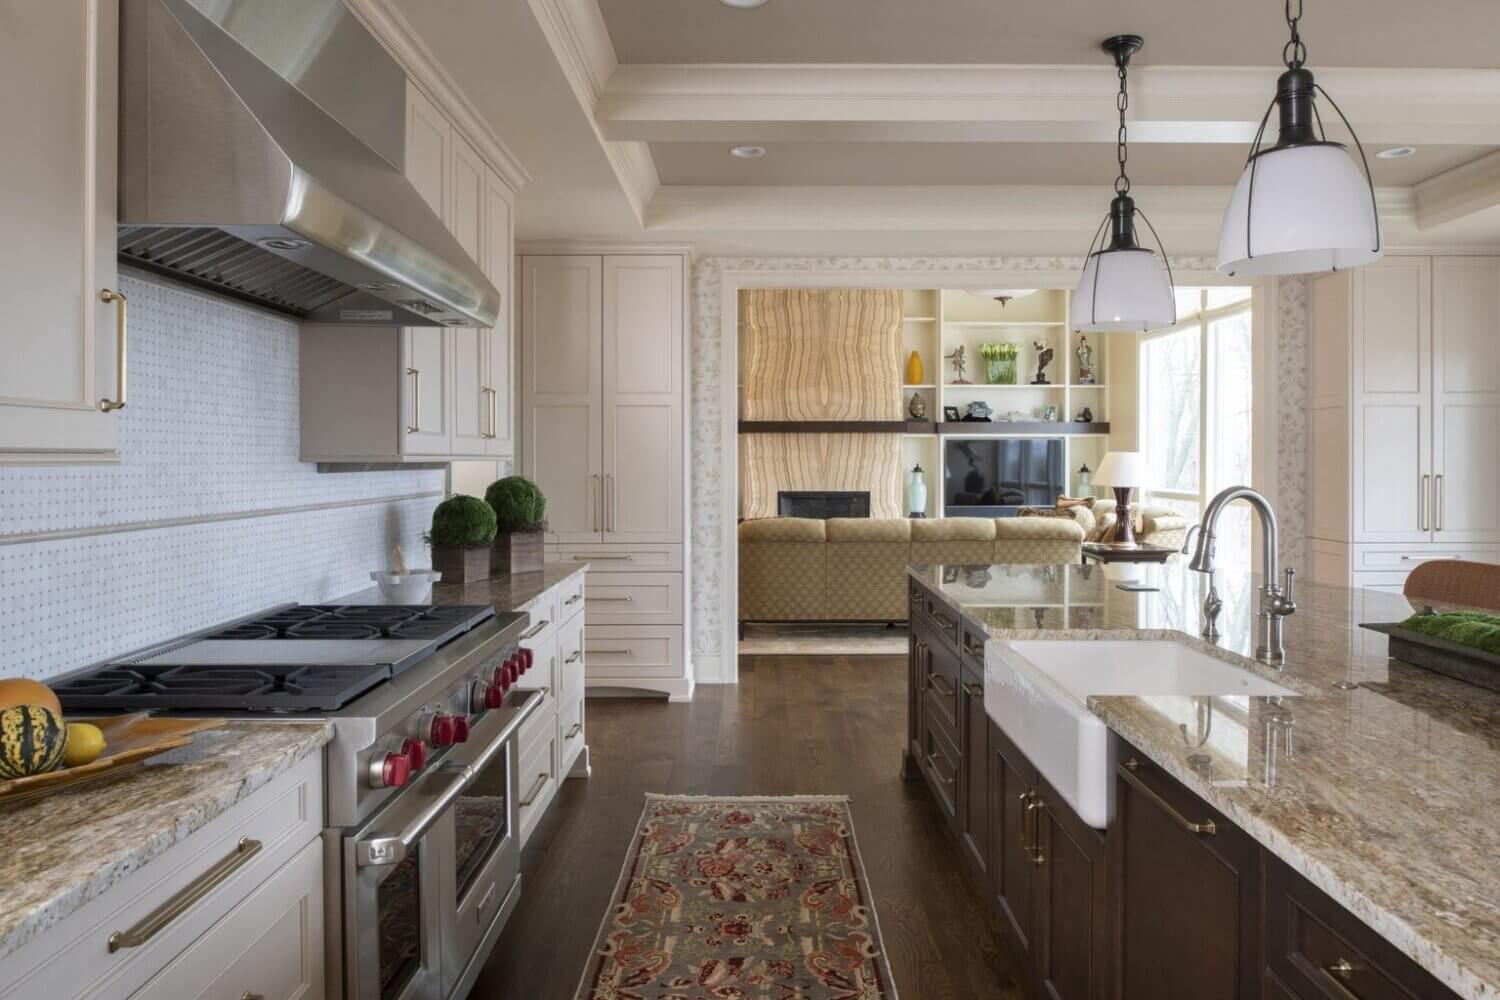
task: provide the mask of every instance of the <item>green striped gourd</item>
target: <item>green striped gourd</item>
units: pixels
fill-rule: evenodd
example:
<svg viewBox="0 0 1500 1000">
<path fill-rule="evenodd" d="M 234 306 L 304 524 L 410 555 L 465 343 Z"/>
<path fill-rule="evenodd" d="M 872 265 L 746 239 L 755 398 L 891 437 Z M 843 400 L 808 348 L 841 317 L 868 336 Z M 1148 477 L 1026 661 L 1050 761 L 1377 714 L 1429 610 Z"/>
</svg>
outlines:
<svg viewBox="0 0 1500 1000">
<path fill-rule="evenodd" d="M 57 767 L 62 760 L 67 739 L 66 725 L 61 717 L 47 708 L 31 705 L 9 707 L 0 712 L 0 779 L 14 779 L 45 773 Z"/>
</svg>

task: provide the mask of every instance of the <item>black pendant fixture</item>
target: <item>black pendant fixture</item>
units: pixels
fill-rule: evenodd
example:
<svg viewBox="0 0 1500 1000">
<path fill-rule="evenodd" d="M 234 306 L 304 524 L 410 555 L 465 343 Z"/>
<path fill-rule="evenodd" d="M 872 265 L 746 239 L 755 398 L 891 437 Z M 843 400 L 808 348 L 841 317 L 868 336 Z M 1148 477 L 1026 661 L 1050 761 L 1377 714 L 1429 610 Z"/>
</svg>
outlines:
<svg viewBox="0 0 1500 1000">
<path fill-rule="evenodd" d="M 1278 79 L 1276 94 L 1263 117 L 1245 167 L 1233 193 L 1221 227 L 1217 269 L 1225 274 L 1282 275 L 1343 269 L 1377 260 L 1383 253 L 1375 193 L 1364 151 L 1347 118 L 1305 65 L 1307 52 L 1299 31 L 1303 0 L 1285 0 L 1285 18 L 1291 35 L 1283 50 L 1284 71 Z M 1327 137 L 1315 100 L 1320 95 L 1334 111 L 1352 136 L 1364 171 L 1357 166 L 1345 146 Z M 1279 129 L 1276 144 L 1263 150 L 1261 146 L 1272 109 L 1279 110 Z"/>
</svg>

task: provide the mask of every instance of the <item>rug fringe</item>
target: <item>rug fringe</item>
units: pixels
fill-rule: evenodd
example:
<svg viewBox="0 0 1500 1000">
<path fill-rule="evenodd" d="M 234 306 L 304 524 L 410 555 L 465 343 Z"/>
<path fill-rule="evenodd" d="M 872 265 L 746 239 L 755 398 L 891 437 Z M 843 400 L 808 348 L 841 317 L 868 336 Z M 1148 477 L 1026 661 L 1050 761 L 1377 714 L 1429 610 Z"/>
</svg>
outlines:
<svg viewBox="0 0 1500 1000">
<path fill-rule="evenodd" d="M 848 803 L 852 801 L 848 795 L 827 794 L 823 795 L 745 795 L 731 794 L 709 795 L 685 795 L 647 792 L 644 797 L 649 800 L 776 802 L 837 802 Z"/>
</svg>

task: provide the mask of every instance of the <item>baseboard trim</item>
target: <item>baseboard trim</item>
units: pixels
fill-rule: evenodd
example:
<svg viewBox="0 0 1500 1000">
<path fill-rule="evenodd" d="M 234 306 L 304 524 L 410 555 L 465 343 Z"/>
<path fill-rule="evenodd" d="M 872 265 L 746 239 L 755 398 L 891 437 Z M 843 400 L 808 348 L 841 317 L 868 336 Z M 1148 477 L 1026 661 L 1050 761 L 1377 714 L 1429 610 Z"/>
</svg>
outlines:
<svg viewBox="0 0 1500 1000">
<path fill-rule="evenodd" d="M 706 654 L 698 653 L 693 656 L 693 677 L 697 684 L 716 684 L 737 683 L 736 679 L 728 677 L 724 670 L 724 657 L 720 654 Z"/>
</svg>

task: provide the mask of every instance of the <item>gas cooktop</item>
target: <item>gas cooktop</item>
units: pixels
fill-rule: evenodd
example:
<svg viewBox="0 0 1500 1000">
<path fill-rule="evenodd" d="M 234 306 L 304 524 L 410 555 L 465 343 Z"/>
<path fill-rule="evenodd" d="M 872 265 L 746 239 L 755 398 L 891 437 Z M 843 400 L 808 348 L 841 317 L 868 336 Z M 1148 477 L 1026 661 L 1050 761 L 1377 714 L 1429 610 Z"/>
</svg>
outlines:
<svg viewBox="0 0 1500 1000">
<path fill-rule="evenodd" d="M 446 643 L 495 616 L 489 606 L 292 605 L 165 644 L 73 676 L 53 687 L 66 711 L 200 710 L 290 712 L 339 710 L 370 689 L 417 665 Z"/>
</svg>

